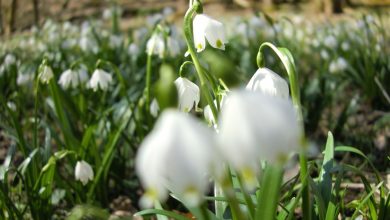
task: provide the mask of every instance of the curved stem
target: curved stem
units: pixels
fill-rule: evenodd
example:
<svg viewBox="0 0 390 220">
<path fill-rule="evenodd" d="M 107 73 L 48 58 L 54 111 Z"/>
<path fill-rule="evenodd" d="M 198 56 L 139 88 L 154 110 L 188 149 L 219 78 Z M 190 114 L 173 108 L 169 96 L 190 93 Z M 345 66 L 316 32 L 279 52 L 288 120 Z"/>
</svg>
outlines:
<svg viewBox="0 0 390 220">
<path fill-rule="evenodd" d="M 259 47 L 259 50 L 257 56 L 257 63 L 260 68 L 265 66 L 265 60 L 262 52 L 265 47 L 268 47 L 274 51 L 278 57 L 282 62 L 286 70 L 289 79 L 292 101 L 296 108 L 298 116 L 298 120 L 302 127 L 302 142 L 304 145 L 304 138 L 303 119 L 301 107 L 299 86 L 298 83 L 298 78 L 293 58 L 289 50 L 288 49 L 274 46 L 272 43 L 266 42 Z M 311 220 L 311 211 L 310 196 L 308 180 L 308 167 L 306 154 L 304 148 L 302 148 L 299 156 L 300 164 L 300 179 L 302 183 L 302 200 L 303 220 Z"/>
<path fill-rule="evenodd" d="M 218 117 L 218 113 L 209 90 L 207 86 L 207 82 L 206 77 L 203 71 L 203 69 L 195 52 L 192 27 L 192 18 L 195 13 L 199 10 L 202 10 L 199 2 L 195 1 L 185 14 L 184 21 L 184 31 L 186 42 L 188 47 L 188 51 L 190 54 L 194 64 L 196 71 L 197 71 L 201 86 L 200 87 L 201 91 L 210 107 L 213 115 L 216 121 Z"/>
</svg>

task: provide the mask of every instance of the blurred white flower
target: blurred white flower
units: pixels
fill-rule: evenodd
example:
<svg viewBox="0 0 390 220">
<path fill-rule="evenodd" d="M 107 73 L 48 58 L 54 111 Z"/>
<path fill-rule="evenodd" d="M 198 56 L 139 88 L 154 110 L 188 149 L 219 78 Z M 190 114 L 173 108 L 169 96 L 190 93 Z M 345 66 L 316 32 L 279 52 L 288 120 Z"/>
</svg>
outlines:
<svg viewBox="0 0 390 220">
<path fill-rule="evenodd" d="M 19 72 L 17 78 L 17 85 L 22 86 L 20 85 L 25 85 L 33 81 L 34 75 L 32 74 L 27 73 L 23 73 Z"/>
<path fill-rule="evenodd" d="M 153 117 L 157 117 L 158 115 L 159 109 L 160 111 L 159 105 L 156 99 L 154 98 L 151 103 L 150 106 L 150 112 Z"/>
<path fill-rule="evenodd" d="M 179 55 L 181 50 L 180 47 L 180 46 L 177 40 L 172 37 L 169 36 L 167 39 L 167 46 L 170 56 L 174 57 Z"/>
<path fill-rule="evenodd" d="M 165 44 L 163 35 L 160 33 L 154 33 L 148 41 L 146 47 L 146 51 L 148 55 L 154 55 L 152 54 L 158 55 L 161 59 L 164 55 L 165 49 Z"/>
<path fill-rule="evenodd" d="M 347 42 L 343 42 L 341 46 L 341 47 L 343 51 L 348 51 L 350 48 L 350 44 Z"/>
<path fill-rule="evenodd" d="M 214 128 L 217 130 L 216 122 L 210 106 L 208 104 L 204 109 L 204 116 L 206 120 L 209 124 L 210 125 L 214 125 Z M 221 99 L 220 103 L 219 104 L 219 109 L 221 110 L 226 103 L 227 101 L 226 95 L 224 94 Z M 217 102 L 218 101 L 214 100 L 214 105 L 217 106 Z"/>
<path fill-rule="evenodd" d="M 99 88 L 103 90 L 107 90 L 110 84 L 111 84 L 113 80 L 111 74 L 101 69 L 96 69 L 93 73 L 93 74 L 89 82 L 88 81 L 88 86 L 94 90 L 95 91 L 97 91 Z"/>
<path fill-rule="evenodd" d="M 4 64 L 6 68 L 8 68 L 12 65 L 16 64 L 16 59 L 14 55 L 12 54 L 7 54 L 4 59 L 3 64 Z"/>
<path fill-rule="evenodd" d="M 290 100 L 273 97 L 264 95 L 258 92 L 247 91 L 243 90 L 229 93 L 229 101 L 222 110 L 220 118 L 220 132 L 218 138 L 218 145 L 228 162 L 237 170 L 244 180 L 245 184 L 248 189 L 253 189 L 257 183 L 256 175 L 258 174 L 260 165 L 260 160 L 266 160 L 272 163 L 284 163 L 289 154 L 299 149 L 299 141 L 302 135 L 300 125 L 298 124 L 295 109 Z"/>
<path fill-rule="evenodd" d="M 91 166 L 86 162 L 82 160 L 83 161 L 78 161 L 75 168 L 75 179 L 81 181 L 83 185 L 85 185 L 90 181 L 92 181 L 94 177 L 94 173 Z"/>
<path fill-rule="evenodd" d="M 193 21 L 193 34 L 195 47 L 197 50 L 197 52 L 201 52 L 205 49 L 206 43 L 206 39 L 212 47 L 217 48 L 223 50 L 225 49 L 225 45 L 227 42 L 225 31 L 222 23 L 207 16 L 203 14 L 197 14 Z"/>
<path fill-rule="evenodd" d="M 164 201 L 167 197 L 167 190 L 171 191 L 182 199 L 184 203 L 190 206 L 194 206 L 199 205 L 202 200 L 203 195 L 208 188 L 208 174 L 212 174 L 215 167 L 216 157 L 213 133 L 206 127 L 200 124 L 193 116 L 182 113 L 176 110 L 167 110 L 162 113 L 152 132 L 145 138 L 140 147 L 136 159 L 136 170 L 141 182 L 145 188 L 146 192 L 140 201 L 142 207 L 148 207 L 152 206 L 155 200 Z"/>
<path fill-rule="evenodd" d="M 99 49 L 97 42 L 93 38 L 88 35 L 84 35 L 80 38 L 79 45 L 82 50 L 86 52 L 91 52 L 96 53 L 100 50 Z"/>
<path fill-rule="evenodd" d="M 146 21 L 147 25 L 151 27 L 156 25 L 157 23 L 163 19 L 164 19 L 164 16 L 160 13 L 155 13 L 157 14 L 150 15 L 146 17 Z"/>
<path fill-rule="evenodd" d="M 108 20 L 111 19 L 112 15 L 112 10 L 111 8 L 107 8 L 103 11 L 102 16 L 102 17 L 104 20 Z"/>
<path fill-rule="evenodd" d="M 267 95 L 279 97 L 287 99 L 289 98 L 289 88 L 287 82 L 281 77 L 277 74 L 271 70 L 267 68 L 259 68 L 256 72 L 252 77 L 246 87 L 247 90 L 260 92 L 265 95 Z"/>
<path fill-rule="evenodd" d="M 52 69 L 50 66 L 45 65 L 40 73 L 39 73 L 38 77 L 42 83 L 48 84 L 49 82 L 54 76 Z"/>
<path fill-rule="evenodd" d="M 58 82 L 61 86 L 62 88 L 66 89 L 70 86 L 73 88 L 75 88 L 82 83 L 86 82 L 88 78 L 88 75 L 85 69 L 81 68 L 79 70 L 75 70 L 69 69 L 65 71 L 62 73 Z"/>
<path fill-rule="evenodd" d="M 329 59 L 329 53 L 327 51 L 323 49 L 322 51 L 321 49 L 320 55 L 322 59 L 327 60 Z"/>
<path fill-rule="evenodd" d="M 110 35 L 109 38 L 109 43 L 110 47 L 116 48 L 120 47 L 123 43 L 123 37 L 120 35 Z"/>
<path fill-rule="evenodd" d="M 348 66 L 348 62 L 342 57 L 340 57 L 335 60 L 334 60 L 330 63 L 329 70 L 332 73 L 336 73 L 344 71 Z"/>
<path fill-rule="evenodd" d="M 179 77 L 174 82 L 177 89 L 178 90 L 179 108 L 181 111 L 188 112 L 192 110 L 192 108 L 197 106 L 200 100 L 200 91 L 198 86 L 189 80 L 185 78 L 181 77 Z"/>
<path fill-rule="evenodd" d="M 337 38 L 336 40 L 335 36 L 331 35 L 328 35 L 324 40 L 324 45 L 329 48 L 334 49 L 337 45 Z"/>
<path fill-rule="evenodd" d="M 134 57 L 138 56 L 138 55 L 140 52 L 139 46 L 135 43 L 134 42 L 132 43 L 128 46 L 128 53 L 130 56 L 134 56 Z"/>
</svg>

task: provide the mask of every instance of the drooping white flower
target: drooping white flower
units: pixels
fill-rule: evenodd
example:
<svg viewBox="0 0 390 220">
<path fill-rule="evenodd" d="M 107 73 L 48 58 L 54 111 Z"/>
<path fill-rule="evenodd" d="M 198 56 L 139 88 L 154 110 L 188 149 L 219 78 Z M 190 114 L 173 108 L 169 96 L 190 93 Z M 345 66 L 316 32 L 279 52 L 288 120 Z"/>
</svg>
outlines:
<svg viewBox="0 0 390 220">
<path fill-rule="evenodd" d="M 25 85 L 33 81 L 34 78 L 34 74 L 26 73 L 20 73 L 22 72 L 18 73 L 17 79 L 16 81 L 17 85 L 22 86 L 20 85 Z"/>
<path fill-rule="evenodd" d="M 198 14 L 194 17 L 193 24 L 193 31 L 195 48 L 196 48 L 198 53 L 204 50 L 206 45 L 206 39 L 212 47 L 217 48 L 223 50 L 225 49 L 225 45 L 227 42 L 226 36 L 223 24 L 220 22 L 211 18 L 204 14 Z"/>
<path fill-rule="evenodd" d="M 342 50 L 344 51 L 348 51 L 350 48 L 350 44 L 347 42 L 343 42 L 341 45 Z"/>
<path fill-rule="evenodd" d="M 336 40 L 335 36 L 331 35 L 328 35 L 324 40 L 324 45 L 328 47 L 329 48 L 330 48 L 334 49 L 337 45 L 337 38 Z"/>
<path fill-rule="evenodd" d="M 154 55 L 152 54 L 158 55 L 161 59 L 164 55 L 165 49 L 165 45 L 163 35 L 160 33 L 154 33 L 148 41 L 146 47 L 147 48 L 146 51 L 148 55 Z"/>
<path fill-rule="evenodd" d="M 62 73 L 58 82 L 62 87 L 62 88 L 66 89 L 70 87 L 75 88 L 79 85 L 87 80 L 88 76 L 85 70 L 86 69 L 80 68 L 79 70 L 75 70 L 69 69 L 65 71 Z"/>
<path fill-rule="evenodd" d="M 167 46 L 169 53 L 170 56 L 175 57 L 180 54 L 181 49 L 179 44 L 177 40 L 170 36 L 167 39 Z"/>
<path fill-rule="evenodd" d="M 140 51 L 139 46 L 135 43 L 134 42 L 132 43 L 128 46 L 128 53 L 130 56 L 134 56 L 134 57 L 138 56 L 138 55 Z"/>
<path fill-rule="evenodd" d="M 181 77 L 179 77 L 174 82 L 178 91 L 179 105 L 179 109 L 182 111 L 187 112 L 191 111 L 192 108 L 197 106 L 200 100 L 200 91 L 198 86 L 189 80 L 185 78 Z"/>
<path fill-rule="evenodd" d="M 50 81 L 54 76 L 52 69 L 50 66 L 45 65 L 42 70 L 39 74 L 38 76 L 41 82 L 47 84 L 50 82 Z"/>
<path fill-rule="evenodd" d="M 12 65 L 16 64 L 16 59 L 14 55 L 12 54 L 7 54 L 5 57 L 3 62 L 6 68 L 8 68 Z"/>
<path fill-rule="evenodd" d="M 244 180 L 245 184 L 248 189 L 253 189 L 257 184 L 256 177 L 259 171 L 259 164 L 260 160 L 266 160 L 272 163 L 280 163 L 292 152 L 297 151 L 299 146 L 299 141 L 301 137 L 301 128 L 297 121 L 295 109 L 293 105 L 289 100 L 265 95 L 258 92 L 244 91 L 230 92 L 229 101 L 222 110 L 219 124 L 220 132 L 218 138 L 218 145 L 227 160 L 238 172 Z"/>
<path fill-rule="evenodd" d="M 322 51 L 321 49 L 320 55 L 322 59 L 327 60 L 329 59 L 329 53 L 327 51 L 323 49 Z"/>
<path fill-rule="evenodd" d="M 113 79 L 112 78 L 111 74 L 101 69 L 96 69 L 93 73 L 93 74 L 89 82 L 88 81 L 88 86 L 94 90 L 95 91 L 97 91 L 99 88 L 103 90 L 107 90 L 109 85 L 111 84 Z"/>
<path fill-rule="evenodd" d="M 210 106 L 208 104 L 204 109 L 204 116 L 206 120 L 209 124 L 210 125 L 214 125 L 214 126 L 217 130 L 216 123 L 216 122 Z M 221 100 L 219 104 L 219 108 L 222 109 L 224 108 L 222 107 L 226 104 L 227 100 L 227 96 L 224 94 L 221 99 Z M 217 106 L 217 102 L 218 101 L 214 100 L 214 105 Z"/>
<path fill-rule="evenodd" d="M 342 57 L 341 57 L 337 58 L 338 59 L 332 61 L 329 66 L 329 70 L 331 73 L 335 73 L 344 71 L 348 66 L 348 62 Z"/>
<path fill-rule="evenodd" d="M 288 99 L 289 97 L 289 88 L 287 82 L 281 77 L 277 74 L 271 70 L 267 68 L 259 68 L 256 72 L 252 77 L 248 84 L 247 83 L 246 89 L 252 91 L 258 91 L 266 95 L 274 96 L 283 98 Z"/>
<path fill-rule="evenodd" d="M 171 191 L 185 202 L 187 205 L 192 206 L 198 205 L 202 200 L 202 196 L 207 189 L 208 183 L 208 176 L 214 168 L 216 154 L 214 144 L 213 134 L 210 130 L 199 123 L 193 116 L 174 110 L 167 110 L 162 113 L 152 132 L 145 138 L 140 147 L 136 159 L 136 170 L 146 191 L 141 201 L 141 206 L 147 207 L 152 205 L 155 200 L 164 201 L 167 197 L 167 190 Z"/>
<path fill-rule="evenodd" d="M 150 112 L 153 117 L 157 117 L 158 115 L 159 109 L 160 111 L 159 105 L 156 99 L 154 98 L 151 103 L 150 106 Z"/>
<path fill-rule="evenodd" d="M 94 177 L 94 173 L 92 167 L 88 163 L 83 160 L 82 161 L 78 161 L 75 168 L 75 179 L 81 181 L 83 185 L 85 185 L 90 181 L 92 181 Z"/>
</svg>

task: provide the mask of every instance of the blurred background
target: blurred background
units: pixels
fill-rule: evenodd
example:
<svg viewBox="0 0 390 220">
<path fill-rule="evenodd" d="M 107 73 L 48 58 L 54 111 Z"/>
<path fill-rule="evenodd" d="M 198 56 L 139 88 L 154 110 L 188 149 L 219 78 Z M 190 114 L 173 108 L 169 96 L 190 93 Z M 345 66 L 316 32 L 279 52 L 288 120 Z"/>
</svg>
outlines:
<svg viewBox="0 0 390 220">
<path fill-rule="evenodd" d="M 92 16 L 100 16 L 109 5 L 116 4 L 122 8 L 123 12 L 123 18 L 122 27 L 126 27 L 139 24 L 137 18 L 141 17 L 149 13 L 163 9 L 165 7 L 172 7 L 180 20 L 186 9 L 188 4 L 188 0 L 86 0 L 0 0 L 0 32 L 1 34 L 24 30 L 34 25 L 39 26 L 43 24 L 45 20 L 50 19 L 58 21 L 79 21 Z M 319 14 L 324 13 L 327 19 L 332 18 L 328 15 L 338 15 L 354 13 L 358 11 L 385 11 L 389 9 L 390 4 L 390 0 L 205 0 L 208 9 L 214 13 L 227 15 L 239 13 L 242 15 L 252 11 L 262 10 L 270 14 L 275 13 L 291 12 L 311 15 L 311 18 L 317 19 Z"/>
</svg>

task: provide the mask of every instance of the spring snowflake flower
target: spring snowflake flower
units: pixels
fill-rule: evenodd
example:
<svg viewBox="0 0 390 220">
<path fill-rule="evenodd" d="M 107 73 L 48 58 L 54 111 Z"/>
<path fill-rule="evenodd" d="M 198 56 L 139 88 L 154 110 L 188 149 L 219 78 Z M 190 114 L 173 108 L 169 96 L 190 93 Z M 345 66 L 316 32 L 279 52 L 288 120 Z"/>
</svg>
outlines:
<svg viewBox="0 0 390 220">
<path fill-rule="evenodd" d="M 320 55 L 322 59 L 327 60 L 330 58 L 329 53 L 327 51 L 323 49 L 322 51 L 321 49 Z"/>
<path fill-rule="evenodd" d="M 344 58 L 340 57 L 330 63 L 329 67 L 329 71 L 332 73 L 336 73 L 341 72 L 347 69 L 348 67 L 348 63 Z"/>
<path fill-rule="evenodd" d="M 86 162 L 82 160 L 83 161 L 78 161 L 75 168 L 75 179 L 81 181 L 83 185 L 85 185 L 90 181 L 92 181 L 94 177 L 94 173 L 92 167 Z"/>
<path fill-rule="evenodd" d="M 200 124 L 193 116 L 174 110 L 167 110 L 162 113 L 152 132 L 145 138 L 140 147 L 136 159 L 136 171 L 146 191 L 140 202 L 142 207 L 148 207 L 152 206 L 155 200 L 164 201 L 167 197 L 167 190 L 171 191 L 180 198 L 189 206 L 194 206 L 199 205 L 202 200 L 202 196 L 206 191 L 208 187 L 208 176 L 214 168 L 214 164 L 217 160 L 214 145 L 213 133 L 206 127 Z"/>
<path fill-rule="evenodd" d="M 324 39 L 324 44 L 326 47 L 334 49 L 337 45 L 337 39 L 334 37 L 336 36 L 330 35 L 328 36 Z"/>
<path fill-rule="evenodd" d="M 160 33 L 154 33 L 148 41 L 146 47 L 147 48 L 146 51 L 148 55 L 154 55 L 152 54 L 158 55 L 161 59 L 164 55 L 165 49 L 165 45 L 163 35 Z"/>
<path fill-rule="evenodd" d="M 107 90 L 109 85 L 111 84 L 113 80 L 111 74 L 110 74 L 105 71 L 101 69 L 96 69 L 93 74 L 89 82 L 88 81 L 88 86 L 94 90 L 95 91 L 97 91 L 99 88 L 103 90 Z"/>
<path fill-rule="evenodd" d="M 45 65 L 42 70 L 39 74 L 38 76 L 41 82 L 47 84 L 50 82 L 50 81 L 54 76 L 52 69 L 50 66 Z"/>
<path fill-rule="evenodd" d="M 258 91 L 266 95 L 274 96 L 283 98 L 288 99 L 289 97 L 289 88 L 287 82 L 281 77 L 277 74 L 271 70 L 267 68 L 259 68 L 253 76 L 249 82 L 246 87 L 247 90 L 254 91 Z"/>
<path fill-rule="evenodd" d="M 213 114 L 210 106 L 208 105 L 204 107 L 204 116 L 206 120 L 209 124 L 210 125 L 215 125 L 213 126 L 217 129 L 216 125 L 216 121 Z M 224 106 L 227 102 L 227 96 L 224 94 L 221 99 L 220 103 L 219 104 L 220 109 L 223 109 Z M 214 105 L 217 106 L 217 102 L 218 101 L 214 100 Z"/>
<path fill-rule="evenodd" d="M 348 51 L 350 48 L 350 44 L 347 42 L 343 42 L 341 45 L 342 50 L 344 51 Z"/>
<path fill-rule="evenodd" d="M 192 110 L 192 108 L 197 106 L 200 100 L 200 91 L 198 86 L 189 80 L 185 78 L 181 77 L 179 77 L 174 82 L 178 91 L 179 104 L 179 108 L 181 111 L 188 112 Z"/>
<path fill-rule="evenodd" d="M 62 88 L 66 89 L 70 87 L 75 88 L 82 83 L 86 82 L 88 78 L 88 75 L 84 69 L 80 68 L 79 70 L 75 70 L 69 69 L 65 71 L 62 73 L 58 82 L 61 86 Z"/>
<path fill-rule="evenodd" d="M 16 59 L 14 55 L 12 54 L 7 54 L 5 57 L 3 62 L 6 68 L 8 68 L 13 65 L 16 64 Z"/>
<path fill-rule="evenodd" d="M 260 160 L 266 160 L 272 163 L 280 163 L 284 162 L 289 154 L 299 149 L 299 141 L 301 137 L 301 128 L 297 121 L 295 109 L 293 105 L 289 100 L 262 94 L 258 92 L 246 91 L 241 91 L 231 92 L 229 96 L 229 101 L 224 107 L 221 112 L 220 123 L 220 132 L 218 138 L 218 145 L 227 160 L 238 172 L 244 180 L 247 189 L 253 189 L 257 183 L 257 175 L 259 171 L 260 164 Z"/>
<path fill-rule="evenodd" d="M 128 54 L 131 56 L 138 56 L 140 52 L 139 46 L 135 43 L 134 42 L 132 43 L 128 46 Z"/>
<path fill-rule="evenodd" d="M 193 24 L 193 31 L 195 47 L 197 50 L 197 52 L 201 52 L 205 49 L 206 43 L 206 39 L 212 47 L 223 50 L 225 49 L 225 45 L 227 42 L 225 31 L 222 23 L 207 16 L 203 14 L 198 14 L 194 17 Z"/>
<path fill-rule="evenodd" d="M 150 112 L 153 117 L 157 117 L 158 115 L 159 109 L 160 111 L 159 105 L 156 99 L 154 98 L 151 103 L 150 106 Z"/>
</svg>

